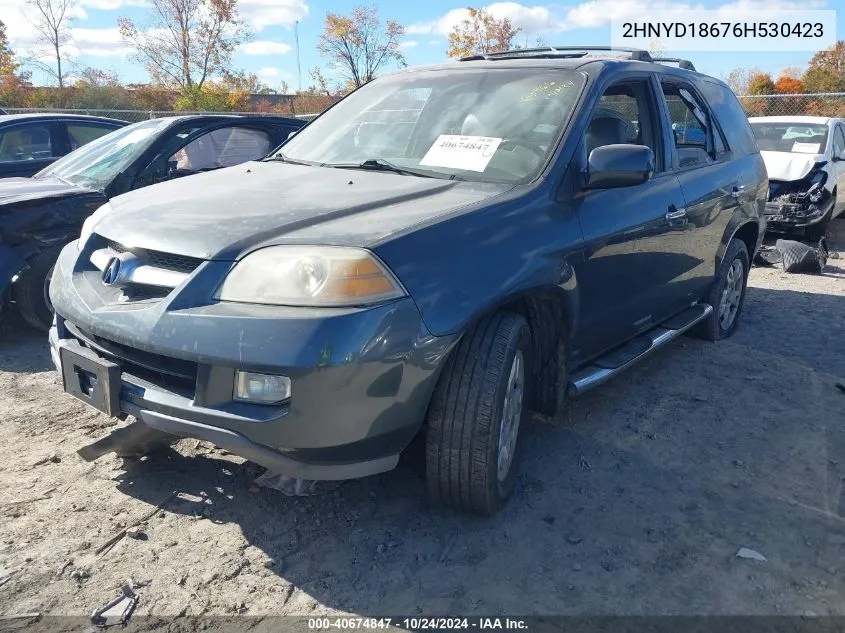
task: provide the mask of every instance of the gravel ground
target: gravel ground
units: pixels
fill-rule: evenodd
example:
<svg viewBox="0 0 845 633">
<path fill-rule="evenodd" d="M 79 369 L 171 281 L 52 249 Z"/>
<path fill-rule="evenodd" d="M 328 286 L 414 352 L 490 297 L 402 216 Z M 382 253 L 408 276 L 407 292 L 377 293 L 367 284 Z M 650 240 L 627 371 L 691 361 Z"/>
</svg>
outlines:
<svg viewBox="0 0 845 633">
<path fill-rule="evenodd" d="M 369 479 L 322 487 L 315 496 L 295 498 L 252 486 L 256 468 L 209 446 L 187 439 L 157 458 L 127 461 L 111 456 L 85 464 L 74 450 L 105 434 L 116 424 L 61 393 L 43 337 L 15 325 L 3 330 L 0 346 L 0 615 L 39 613 L 84 616 L 113 597 L 129 577 L 141 585 L 139 615 L 380 613 L 385 614 L 845 614 L 845 395 L 834 386 L 845 377 L 845 259 L 839 259 L 820 276 L 787 275 L 778 269 L 753 269 L 742 326 L 734 338 L 715 344 L 684 338 L 601 389 L 573 402 L 558 420 L 536 419 L 528 431 L 521 477 L 512 503 L 494 519 L 475 518 L 427 506 L 420 446 L 412 447 L 395 471 Z M 94 552 L 115 533 L 149 511 L 175 487 L 180 493 L 143 525 L 139 538 L 126 538 L 101 556 Z M 845 252 L 845 219 L 832 225 L 833 246 Z M 760 551 L 766 562 L 736 558 L 740 546 Z"/>
</svg>

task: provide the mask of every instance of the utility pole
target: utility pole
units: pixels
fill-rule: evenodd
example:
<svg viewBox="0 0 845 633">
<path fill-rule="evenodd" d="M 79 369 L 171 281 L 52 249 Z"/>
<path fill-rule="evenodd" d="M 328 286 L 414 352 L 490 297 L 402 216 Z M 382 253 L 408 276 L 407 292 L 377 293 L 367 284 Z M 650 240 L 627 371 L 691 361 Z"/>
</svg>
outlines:
<svg viewBox="0 0 845 633">
<path fill-rule="evenodd" d="M 298 73 L 298 88 L 297 92 L 301 92 L 301 84 L 302 86 L 301 77 L 300 50 L 298 32 L 298 25 L 299 21 L 297 20 L 295 23 L 295 35 L 296 53 Z"/>
</svg>

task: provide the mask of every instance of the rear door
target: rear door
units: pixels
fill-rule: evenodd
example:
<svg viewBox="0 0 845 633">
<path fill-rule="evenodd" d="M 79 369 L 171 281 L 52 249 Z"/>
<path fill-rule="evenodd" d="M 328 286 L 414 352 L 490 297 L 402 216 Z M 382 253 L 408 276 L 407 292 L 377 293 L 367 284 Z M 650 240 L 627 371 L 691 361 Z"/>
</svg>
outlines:
<svg viewBox="0 0 845 633">
<path fill-rule="evenodd" d="M 17 123 L 3 127 L 0 131 L 0 177 L 31 176 L 47 166 L 61 156 L 61 145 L 56 122 L 52 121 L 34 121 Z"/>
<path fill-rule="evenodd" d="M 725 136 L 704 99 L 692 84 L 675 76 L 662 76 L 659 82 L 663 109 L 670 124 L 669 139 L 674 172 L 679 180 L 685 201 L 685 212 L 678 222 L 676 238 L 691 264 L 676 281 L 679 300 L 689 303 L 697 301 L 704 295 L 716 272 L 716 257 L 725 230 L 742 198 L 753 197 L 756 186 L 755 176 L 737 170 L 738 161 L 734 161 Z"/>
<path fill-rule="evenodd" d="M 580 293 L 582 319 L 573 351 L 574 363 L 584 361 L 623 341 L 649 329 L 681 308 L 673 298 L 680 294 L 674 286 L 697 261 L 691 261 L 678 237 L 679 228 L 674 216 L 684 208 L 684 199 L 677 179 L 666 163 L 664 128 L 651 74 L 644 74 L 640 77 L 613 83 L 606 89 L 593 110 L 583 140 L 584 148 L 579 169 L 585 169 L 588 153 L 600 145 L 628 143 L 650 146 L 656 157 L 655 173 L 650 180 L 640 185 L 610 189 L 575 191 L 573 200 L 585 239 L 585 260 L 575 267 Z"/>
<path fill-rule="evenodd" d="M 95 121 L 80 120 L 76 121 L 72 120 L 63 120 L 58 123 L 63 127 L 66 134 L 67 144 L 67 151 L 71 152 L 96 139 L 121 127 L 118 125 Z"/>
</svg>

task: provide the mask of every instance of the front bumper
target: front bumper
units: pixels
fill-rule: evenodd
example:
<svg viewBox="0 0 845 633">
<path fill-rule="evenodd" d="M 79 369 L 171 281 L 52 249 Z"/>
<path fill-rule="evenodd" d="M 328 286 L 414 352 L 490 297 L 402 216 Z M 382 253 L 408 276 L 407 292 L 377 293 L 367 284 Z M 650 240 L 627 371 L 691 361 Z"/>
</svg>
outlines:
<svg viewBox="0 0 845 633">
<path fill-rule="evenodd" d="M 412 299 L 406 298 L 368 309 L 306 309 L 225 303 L 207 299 L 231 263 L 205 262 L 187 281 L 163 299 L 125 304 L 104 301 L 92 277 L 75 270 L 76 246 L 71 243 L 59 256 L 50 290 L 57 317 L 49 338 L 57 367 L 60 346 L 83 346 L 120 365 L 119 410 L 154 428 L 180 436 L 204 439 L 279 473 L 305 479 L 346 479 L 382 472 L 396 466 L 399 454 L 420 429 L 441 365 L 456 337 L 433 337 L 427 330 Z M 292 399 L 278 405 L 250 404 L 233 400 L 234 378 L 237 369 L 290 376 Z"/>
</svg>

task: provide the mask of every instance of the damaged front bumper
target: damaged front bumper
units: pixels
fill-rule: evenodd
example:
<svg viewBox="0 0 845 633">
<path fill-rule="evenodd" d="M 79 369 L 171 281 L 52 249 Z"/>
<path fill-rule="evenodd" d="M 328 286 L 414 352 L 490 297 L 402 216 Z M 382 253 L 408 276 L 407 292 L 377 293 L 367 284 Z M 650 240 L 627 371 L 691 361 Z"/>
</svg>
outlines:
<svg viewBox="0 0 845 633">
<path fill-rule="evenodd" d="M 795 182 L 780 183 L 772 181 L 771 185 L 773 192 L 784 191 L 778 195 L 773 195 L 765 207 L 766 231 L 786 233 L 809 228 L 824 221 L 828 216 L 834 202 L 831 193 L 826 190 L 821 182 L 810 185 L 806 190 L 801 191 L 801 183 Z"/>
</svg>

